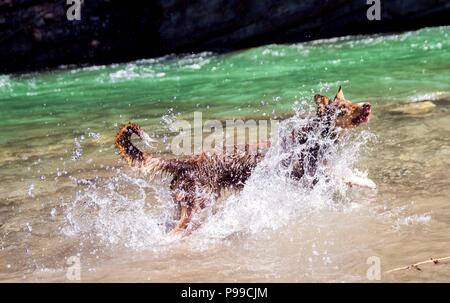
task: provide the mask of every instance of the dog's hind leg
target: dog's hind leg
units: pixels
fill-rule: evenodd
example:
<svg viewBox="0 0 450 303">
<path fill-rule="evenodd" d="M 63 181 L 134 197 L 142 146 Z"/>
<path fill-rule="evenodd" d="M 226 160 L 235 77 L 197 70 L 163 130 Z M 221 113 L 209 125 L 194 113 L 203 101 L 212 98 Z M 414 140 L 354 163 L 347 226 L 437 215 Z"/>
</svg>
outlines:
<svg viewBox="0 0 450 303">
<path fill-rule="evenodd" d="M 190 178 L 181 178 L 177 176 L 172 181 L 170 188 L 172 191 L 171 196 L 172 194 L 173 202 L 177 204 L 179 212 L 178 214 L 179 220 L 177 224 L 168 234 L 172 235 L 176 234 L 185 230 L 189 224 L 191 220 L 192 214 L 192 207 L 194 203 L 195 192 L 194 190 L 195 186 L 195 182 Z"/>
<path fill-rule="evenodd" d="M 201 224 L 205 222 L 210 214 L 209 209 L 207 207 L 214 204 L 217 200 L 221 194 L 217 194 L 212 191 L 205 191 L 196 196 L 193 207 L 192 212 L 192 219 L 188 229 L 189 233 L 199 228 Z"/>
<path fill-rule="evenodd" d="M 180 232 L 182 232 L 186 230 L 191 220 L 192 214 L 192 208 L 189 206 L 181 206 L 180 215 L 180 219 L 178 223 L 169 233 L 170 235 L 174 235 Z"/>
<path fill-rule="evenodd" d="M 198 187 L 193 187 L 186 195 L 186 191 L 180 191 L 173 196 L 180 207 L 180 218 L 178 224 L 171 230 L 169 234 L 173 235 L 183 231 L 186 235 L 197 229 L 206 219 L 207 215 L 208 214 L 202 211 L 209 205 L 215 201 L 216 201 L 219 195 L 210 189 L 209 188 L 201 187 L 201 191 Z"/>
</svg>

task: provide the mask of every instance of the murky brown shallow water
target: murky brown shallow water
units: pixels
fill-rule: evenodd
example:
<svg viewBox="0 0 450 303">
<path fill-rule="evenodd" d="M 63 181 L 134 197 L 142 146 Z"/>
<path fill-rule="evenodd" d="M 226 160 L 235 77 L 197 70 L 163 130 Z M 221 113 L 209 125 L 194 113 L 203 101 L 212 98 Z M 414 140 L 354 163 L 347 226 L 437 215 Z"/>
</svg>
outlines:
<svg viewBox="0 0 450 303">
<path fill-rule="evenodd" d="M 21 155 L 21 161 L 9 151 L 2 151 L 2 184 L 0 191 L 0 281 L 69 281 L 66 276 L 68 257 L 79 256 L 81 264 L 81 281 L 153 281 L 158 282 L 205 281 L 224 282 L 271 281 L 275 282 L 350 281 L 367 282 L 368 257 L 379 257 L 382 272 L 381 281 L 450 281 L 450 265 L 424 265 L 421 271 L 414 270 L 386 273 L 389 269 L 419 261 L 450 255 L 450 101 L 440 100 L 431 112 L 417 115 L 393 114 L 388 112 L 390 108 L 375 108 L 369 129 L 377 138 L 358 160 L 356 168 L 365 170 L 379 188 L 375 191 L 355 187 L 347 191 L 345 203 L 332 206 L 314 202 L 317 196 L 311 197 L 311 207 L 299 207 L 290 213 L 290 205 L 279 188 L 268 194 L 267 207 L 253 210 L 237 209 L 228 200 L 204 228 L 183 239 L 167 239 L 156 226 L 172 213 L 171 206 L 163 206 L 168 201 L 165 181 L 150 182 L 126 168 L 120 174 L 117 170 L 120 166 L 112 144 L 112 136 L 99 140 L 85 140 L 82 161 L 58 162 L 61 151 L 73 142 L 61 142 L 59 146 L 48 145 Z M 70 211 L 75 201 L 89 205 Z M 129 200 L 130 210 L 113 198 Z M 151 224 L 145 220 L 149 216 L 161 219 Z M 235 211 L 245 213 L 242 217 L 232 218 Z M 270 207 L 270 198 L 281 197 Z M 90 181 L 97 187 L 86 191 Z M 75 215 L 77 224 L 67 224 Z M 87 209 L 93 209 L 93 214 L 81 212 Z M 122 182 L 110 182 L 115 178 L 121 178 Z M 69 148 L 66 153 L 74 152 Z"/>
</svg>

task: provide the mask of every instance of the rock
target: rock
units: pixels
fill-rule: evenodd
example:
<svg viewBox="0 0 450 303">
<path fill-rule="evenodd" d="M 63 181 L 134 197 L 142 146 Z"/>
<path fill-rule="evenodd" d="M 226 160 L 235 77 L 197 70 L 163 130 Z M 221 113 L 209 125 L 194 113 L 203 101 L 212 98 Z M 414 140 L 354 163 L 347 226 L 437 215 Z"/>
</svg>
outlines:
<svg viewBox="0 0 450 303">
<path fill-rule="evenodd" d="M 420 101 L 422 102 L 417 102 L 402 104 L 393 108 L 389 109 L 388 108 L 388 112 L 392 114 L 407 115 L 421 115 L 429 112 L 433 110 L 436 106 L 433 102 L 429 101 Z"/>
<path fill-rule="evenodd" d="M 272 43 L 285 43 L 348 35 L 411 30 L 426 26 L 450 24 L 450 7 L 447 0 L 401 0 L 381 1 L 381 21 L 368 21 L 366 14 L 369 5 L 364 1 L 335 0 L 331 1 L 286 1 L 264 0 L 253 1 L 231 0 L 154 0 L 129 3 L 121 0 L 95 0 L 83 1 L 81 8 L 81 20 L 68 21 L 66 13 L 68 8 L 66 1 L 22 0 L 6 0 L 0 7 L 0 73 L 25 71 L 71 64 L 105 64 L 159 56 L 169 53 L 183 53 L 209 50 L 219 52 L 239 49 Z M 97 45 L 91 41 L 102 41 Z"/>
</svg>

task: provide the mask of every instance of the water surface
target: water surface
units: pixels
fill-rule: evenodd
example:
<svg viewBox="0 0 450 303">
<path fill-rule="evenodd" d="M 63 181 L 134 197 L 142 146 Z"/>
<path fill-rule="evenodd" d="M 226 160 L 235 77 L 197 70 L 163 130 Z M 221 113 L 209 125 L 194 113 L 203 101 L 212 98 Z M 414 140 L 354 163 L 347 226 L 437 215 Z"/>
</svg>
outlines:
<svg viewBox="0 0 450 303">
<path fill-rule="evenodd" d="M 67 258 L 80 256 L 83 281 L 367 281 L 367 257 L 379 256 L 383 270 L 430 258 L 450 255 L 450 209 L 449 204 L 450 132 L 450 27 L 439 27 L 392 35 L 347 37 L 289 45 L 270 45 L 224 55 L 207 53 L 142 60 L 125 64 L 76 68 L 62 67 L 58 70 L 20 75 L 0 75 L 0 281 L 66 281 Z M 115 152 L 113 141 L 118 124 L 132 120 L 142 124 L 149 133 L 161 141 L 173 135 L 168 126 L 176 119 L 192 119 L 193 111 L 202 111 L 204 118 L 224 119 L 237 118 L 278 118 L 292 113 L 294 108 L 310 108 L 313 94 L 320 93 L 332 96 L 339 85 L 343 86 L 346 97 L 351 100 L 372 102 L 374 115 L 370 124 L 354 131 L 337 155 L 336 168 L 348 167 L 367 175 L 379 185 L 377 190 L 319 187 L 312 192 L 306 192 L 264 175 L 256 175 L 241 194 L 229 194 L 214 211 L 208 222 L 192 235 L 182 240 L 167 239 L 164 232 L 173 222 L 174 208 L 167 189 L 168 179 L 149 180 L 124 166 Z M 425 266 L 422 272 L 411 271 L 382 275 L 384 281 L 450 281 L 450 266 Z M 414 115 L 391 112 L 399 103 L 424 101 L 431 100 L 436 107 Z M 162 142 L 157 148 L 164 150 Z"/>
</svg>

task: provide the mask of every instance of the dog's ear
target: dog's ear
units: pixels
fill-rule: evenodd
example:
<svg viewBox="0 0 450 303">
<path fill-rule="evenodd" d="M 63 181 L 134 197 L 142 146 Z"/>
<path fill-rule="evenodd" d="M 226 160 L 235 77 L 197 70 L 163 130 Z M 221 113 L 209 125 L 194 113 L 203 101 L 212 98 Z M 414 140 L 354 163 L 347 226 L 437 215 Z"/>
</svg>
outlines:
<svg viewBox="0 0 450 303">
<path fill-rule="evenodd" d="M 325 112 L 326 107 L 329 105 L 330 101 L 328 97 L 320 95 L 315 95 L 314 97 L 314 101 L 315 101 L 318 107 L 317 108 L 317 113 L 320 115 L 324 114 Z"/>
<path fill-rule="evenodd" d="M 340 85 L 339 88 L 335 97 L 334 100 L 345 100 L 345 99 L 342 88 Z"/>
</svg>

